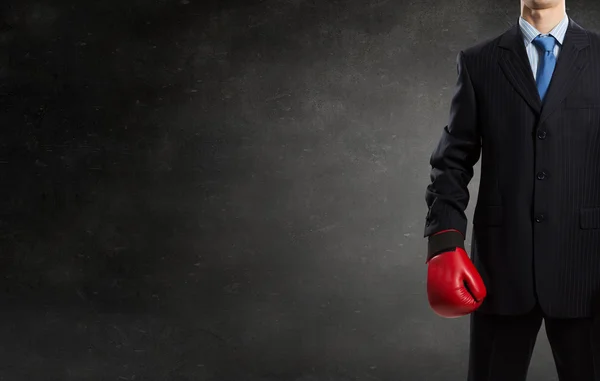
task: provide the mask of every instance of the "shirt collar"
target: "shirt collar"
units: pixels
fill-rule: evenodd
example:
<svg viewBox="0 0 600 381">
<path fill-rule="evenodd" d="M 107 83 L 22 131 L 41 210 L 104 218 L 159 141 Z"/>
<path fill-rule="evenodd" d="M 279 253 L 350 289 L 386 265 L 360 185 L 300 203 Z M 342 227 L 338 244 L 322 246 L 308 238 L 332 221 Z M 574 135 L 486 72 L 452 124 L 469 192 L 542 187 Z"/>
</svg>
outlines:
<svg viewBox="0 0 600 381">
<path fill-rule="evenodd" d="M 535 38 L 541 34 L 540 32 L 522 17 L 519 17 L 519 24 L 526 46 L 530 44 Z M 560 45 L 562 45 L 567 29 L 569 23 L 569 19 L 566 13 L 563 19 L 547 34 L 553 36 L 557 40 Z"/>
</svg>

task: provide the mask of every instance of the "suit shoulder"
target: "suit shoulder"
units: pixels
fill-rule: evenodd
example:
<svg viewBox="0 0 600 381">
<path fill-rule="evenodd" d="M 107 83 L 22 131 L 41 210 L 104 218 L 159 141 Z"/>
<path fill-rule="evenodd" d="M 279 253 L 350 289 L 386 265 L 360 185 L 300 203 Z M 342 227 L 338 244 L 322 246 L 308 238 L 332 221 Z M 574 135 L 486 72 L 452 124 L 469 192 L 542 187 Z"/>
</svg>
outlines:
<svg viewBox="0 0 600 381">
<path fill-rule="evenodd" d="M 489 69 L 491 64 L 496 61 L 496 58 L 501 50 L 497 48 L 503 36 L 502 35 L 482 40 L 473 45 L 463 49 L 458 53 L 457 62 L 461 60 L 469 69 L 471 76 L 476 76 L 481 73 L 485 73 Z"/>
<path fill-rule="evenodd" d="M 496 48 L 499 43 L 501 36 L 497 36 L 495 37 L 486 39 L 479 42 L 462 50 L 465 57 L 475 57 L 483 55 L 489 55 L 490 52 Z"/>
<path fill-rule="evenodd" d="M 497 45 L 499 45 L 502 35 L 491 38 L 488 38 L 480 41 L 473 45 L 467 47 L 461 50 L 457 55 L 457 59 L 461 58 L 465 61 L 468 66 L 472 65 L 469 63 L 475 63 L 480 61 L 483 57 L 485 62 L 489 57 L 495 57 L 498 53 Z"/>
<path fill-rule="evenodd" d="M 597 40 L 600 40 L 600 32 L 599 32 L 589 29 L 583 27 L 579 27 L 591 38 L 593 38 Z"/>
<path fill-rule="evenodd" d="M 585 34 L 583 35 L 586 41 L 584 41 L 590 44 L 588 45 L 596 58 L 599 53 L 600 55 L 600 33 L 598 32 L 587 29 L 581 28 Z"/>
<path fill-rule="evenodd" d="M 585 30 L 586 34 L 587 34 L 590 41 L 593 45 L 598 46 L 600 43 L 600 33 L 598 32 L 586 29 Z"/>
</svg>

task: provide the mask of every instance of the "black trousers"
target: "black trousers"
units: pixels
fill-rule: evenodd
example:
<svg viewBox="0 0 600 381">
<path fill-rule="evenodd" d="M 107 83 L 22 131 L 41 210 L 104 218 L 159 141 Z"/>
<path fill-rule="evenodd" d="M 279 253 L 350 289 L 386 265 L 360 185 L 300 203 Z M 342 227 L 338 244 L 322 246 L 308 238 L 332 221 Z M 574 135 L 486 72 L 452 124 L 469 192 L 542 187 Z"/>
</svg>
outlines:
<svg viewBox="0 0 600 381">
<path fill-rule="evenodd" d="M 529 365 L 538 333 L 544 320 L 547 335 L 551 348 L 560 381 L 600 381 L 600 368 L 598 362 L 598 337 L 593 319 L 554 319 L 545 317 L 539 307 L 524 316 L 507 316 L 489 315 L 477 312 L 471 313 L 471 325 L 468 381 L 526 381 Z"/>
</svg>

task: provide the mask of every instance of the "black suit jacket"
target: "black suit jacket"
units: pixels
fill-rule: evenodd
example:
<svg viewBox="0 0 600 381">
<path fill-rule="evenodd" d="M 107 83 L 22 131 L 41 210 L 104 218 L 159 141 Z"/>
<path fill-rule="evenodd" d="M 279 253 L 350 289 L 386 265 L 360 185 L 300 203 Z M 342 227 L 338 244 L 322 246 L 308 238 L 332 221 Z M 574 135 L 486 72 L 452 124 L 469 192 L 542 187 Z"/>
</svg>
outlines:
<svg viewBox="0 0 600 381">
<path fill-rule="evenodd" d="M 430 237 L 435 232 L 457 228 L 462 246 L 467 226 L 465 211 L 470 198 L 467 186 L 473 175 L 473 167 L 481 157 L 481 176 L 478 197 L 474 212 L 471 256 L 488 289 L 488 296 L 479 310 L 499 314 L 517 314 L 529 312 L 538 300 L 543 311 L 550 317 L 584 317 L 592 314 L 592 297 L 600 291 L 600 38 L 598 34 L 585 30 L 570 20 L 563 44 L 545 101 L 540 100 L 518 24 L 499 37 L 460 52 L 458 56 L 458 82 L 451 106 L 450 119 L 431 158 L 431 183 L 425 193 L 429 209 L 426 219 L 425 235 L 430 240 L 431 256 L 454 244 L 447 234 Z"/>
</svg>

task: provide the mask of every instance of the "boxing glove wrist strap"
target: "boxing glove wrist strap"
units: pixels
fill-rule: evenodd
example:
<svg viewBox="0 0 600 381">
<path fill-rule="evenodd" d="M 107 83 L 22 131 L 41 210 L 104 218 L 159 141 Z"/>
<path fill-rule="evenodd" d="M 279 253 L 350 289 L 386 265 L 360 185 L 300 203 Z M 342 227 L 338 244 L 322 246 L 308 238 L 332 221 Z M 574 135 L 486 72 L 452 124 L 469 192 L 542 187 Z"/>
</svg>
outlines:
<svg viewBox="0 0 600 381">
<path fill-rule="evenodd" d="M 457 247 L 464 249 L 464 239 L 463 235 L 459 232 L 454 231 L 450 231 L 441 234 L 429 236 L 428 241 L 428 248 L 427 261 L 431 260 L 435 256 L 444 252 L 455 250 Z"/>
</svg>

